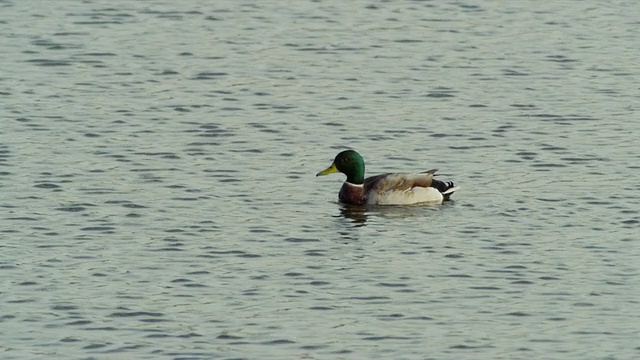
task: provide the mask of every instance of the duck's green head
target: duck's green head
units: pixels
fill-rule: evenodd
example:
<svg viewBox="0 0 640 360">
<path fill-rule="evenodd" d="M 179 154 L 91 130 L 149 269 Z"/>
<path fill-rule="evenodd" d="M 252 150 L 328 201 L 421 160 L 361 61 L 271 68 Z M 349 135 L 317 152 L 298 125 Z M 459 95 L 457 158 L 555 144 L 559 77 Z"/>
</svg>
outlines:
<svg viewBox="0 0 640 360">
<path fill-rule="evenodd" d="M 353 150 L 346 150 L 339 153 L 335 158 L 330 167 L 316 174 L 316 176 L 322 176 L 337 172 L 341 172 L 347 176 L 347 182 L 355 184 L 360 184 L 364 183 L 364 176 L 365 168 L 364 161 L 360 155 L 360 154 Z"/>
</svg>

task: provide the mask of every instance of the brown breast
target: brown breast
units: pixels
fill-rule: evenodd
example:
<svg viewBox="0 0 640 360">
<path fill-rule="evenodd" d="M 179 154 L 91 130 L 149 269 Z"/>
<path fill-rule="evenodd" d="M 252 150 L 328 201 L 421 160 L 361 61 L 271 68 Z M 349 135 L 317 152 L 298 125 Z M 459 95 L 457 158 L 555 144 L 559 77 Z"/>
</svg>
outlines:
<svg viewBox="0 0 640 360">
<path fill-rule="evenodd" d="M 362 205 L 366 203 L 366 199 L 364 195 L 364 187 L 362 186 L 355 185 L 345 182 L 342 186 L 339 192 L 339 200 L 342 202 L 355 205 Z"/>
</svg>

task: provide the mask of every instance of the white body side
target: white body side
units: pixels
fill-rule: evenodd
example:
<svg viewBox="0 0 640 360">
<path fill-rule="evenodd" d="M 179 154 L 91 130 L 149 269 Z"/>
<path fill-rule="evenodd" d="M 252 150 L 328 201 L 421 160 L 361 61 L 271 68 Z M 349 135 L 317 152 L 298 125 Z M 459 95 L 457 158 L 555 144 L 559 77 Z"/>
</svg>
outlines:
<svg viewBox="0 0 640 360">
<path fill-rule="evenodd" d="M 437 189 L 430 187 L 416 187 L 404 191 L 396 190 L 392 190 L 381 193 L 372 192 L 367 199 L 368 204 L 387 205 L 406 205 L 420 203 L 428 203 L 439 204 L 443 202 L 444 197 Z"/>
</svg>

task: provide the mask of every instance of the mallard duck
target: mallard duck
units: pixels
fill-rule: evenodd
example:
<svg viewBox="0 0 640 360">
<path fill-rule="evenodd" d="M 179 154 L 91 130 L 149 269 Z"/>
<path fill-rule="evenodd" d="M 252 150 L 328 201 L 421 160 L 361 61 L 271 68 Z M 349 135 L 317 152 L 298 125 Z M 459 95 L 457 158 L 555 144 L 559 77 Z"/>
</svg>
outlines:
<svg viewBox="0 0 640 360">
<path fill-rule="evenodd" d="M 364 178 L 365 168 L 364 161 L 360 154 L 353 150 L 346 150 L 339 153 L 328 168 L 316 174 L 316 176 L 322 176 L 337 172 L 344 173 L 347 177 L 339 192 L 339 200 L 344 203 L 358 205 L 372 204 L 385 205 L 403 205 L 421 203 L 439 204 L 449 199 L 453 192 L 458 189 L 453 182 L 445 182 L 434 179 L 435 169 L 416 174 L 406 173 L 387 173 Z"/>
</svg>

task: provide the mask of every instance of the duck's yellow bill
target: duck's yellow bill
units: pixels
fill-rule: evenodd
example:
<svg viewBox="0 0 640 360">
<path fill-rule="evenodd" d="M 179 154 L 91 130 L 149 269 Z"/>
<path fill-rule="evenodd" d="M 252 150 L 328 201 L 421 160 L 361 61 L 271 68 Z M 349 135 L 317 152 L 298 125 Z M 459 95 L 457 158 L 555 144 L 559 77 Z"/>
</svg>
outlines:
<svg viewBox="0 0 640 360">
<path fill-rule="evenodd" d="M 316 176 L 322 176 L 338 172 L 338 170 L 334 162 L 333 164 L 332 162 L 331 166 L 326 169 L 322 171 L 317 173 Z"/>
</svg>

